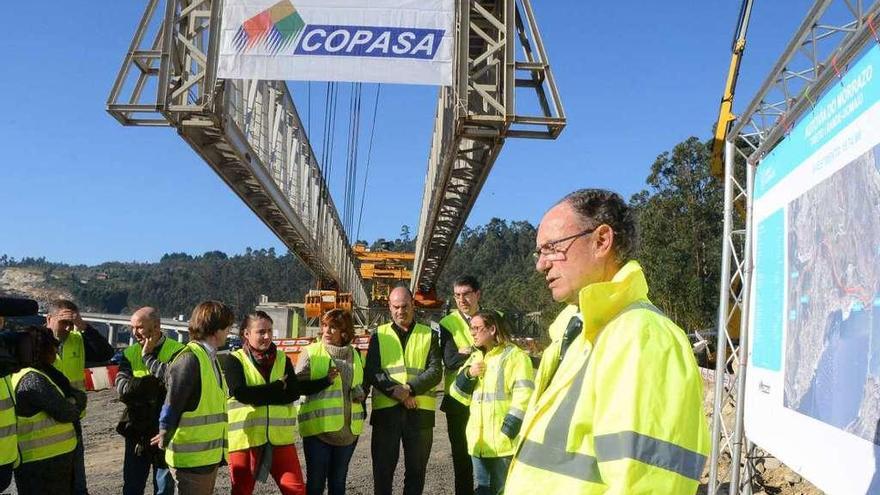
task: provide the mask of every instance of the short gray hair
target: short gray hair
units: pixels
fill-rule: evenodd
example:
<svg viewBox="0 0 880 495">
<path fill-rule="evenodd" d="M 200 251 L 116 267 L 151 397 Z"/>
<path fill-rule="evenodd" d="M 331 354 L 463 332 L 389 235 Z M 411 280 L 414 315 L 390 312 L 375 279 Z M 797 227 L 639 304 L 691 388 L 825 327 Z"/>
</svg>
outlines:
<svg viewBox="0 0 880 495">
<path fill-rule="evenodd" d="M 614 232 L 614 240 L 613 249 L 618 262 L 623 264 L 633 258 L 637 245 L 637 233 L 635 220 L 633 212 L 620 195 L 612 191 L 601 189 L 581 189 L 568 194 L 557 204 L 568 203 L 581 218 L 586 228 L 594 228 L 604 224 L 608 225 Z"/>
</svg>

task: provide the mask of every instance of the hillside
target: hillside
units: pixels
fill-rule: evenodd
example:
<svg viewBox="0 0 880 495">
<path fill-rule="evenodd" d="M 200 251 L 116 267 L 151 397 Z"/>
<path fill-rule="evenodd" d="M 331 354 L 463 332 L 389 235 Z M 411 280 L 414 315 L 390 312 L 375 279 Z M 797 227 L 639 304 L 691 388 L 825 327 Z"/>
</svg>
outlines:
<svg viewBox="0 0 880 495">
<path fill-rule="evenodd" d="M 59 296 L 70 297 L 90 312 L 126 313 L 142 305 L 158 306 L 165 315 L 189 314 L 193 306 L 204 299 L 218 299 L 230 304 L 241 315 L 253 308 L 262 293 L 275 301 L 302 301 L 306 291 L 314 287 L 314 279 L 292 253 L 279 254 L 272 249 L 248 249 L 242 254 L 230 255 L 216 250 L 200 254 L 168 253 L 155 263 L 109 262 L 94 266 L 69 265 L 38 258 L 13 259 L 0 253 L 0 293 L 28 295 L 44 302 Z M 651 290 L 650 298 L 688 332 L 713 327 L 716 318 L 722 230 L 722 190 L 718 181 L 708 174 L 709 151 L 706 144 L 693 137 L 658 155 L 646 180 L 646 188 L 629 199 L 639 222 L 640 242 L 636 257 L 645 269 Z M 438 297 L 449 299 L 453 279 L 462 274 L 474 274 L 484 283 L 484 306 L 498 309 L 513 317 L 541 311 L 537 327 L 545 327 L 561 306 L 551 300 L 543 279 L 534 269 L 535 226 L 526 221 L 511 221 L 494 218 L 486 224 L 463 230 L 438 281 Z M 403 226 L 398 239 L 379 239 L 370 247 L 409 252 L 415 246 L 408 226 Z"/>
</svg>

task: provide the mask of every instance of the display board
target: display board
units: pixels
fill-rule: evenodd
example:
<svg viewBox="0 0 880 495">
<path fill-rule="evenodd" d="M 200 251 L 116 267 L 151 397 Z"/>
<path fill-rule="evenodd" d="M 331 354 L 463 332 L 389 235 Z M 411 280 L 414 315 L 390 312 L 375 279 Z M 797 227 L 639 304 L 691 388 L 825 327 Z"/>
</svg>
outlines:
<svg viewBox="0 0 880 495">
<path fill-rule="evenodd" d="M 880 49 L 875 45 L 836 82 L 780 144 L 759 163 L 755 179 L 753 228 L 755 268 L 751 286 L 749 359 L 746 380 L 745 425 L 747 437 L 829 494 L 880 493 L 880 306 L 880 65 Z"/>
<path fill-rule="evenodd" d="M 218 64 L 218 78 L 242 79 L 348 81 L 443 85 L 452 85 L 453 24 L 455 11 L 453 0 L 224 0 Z"/>
</svg>

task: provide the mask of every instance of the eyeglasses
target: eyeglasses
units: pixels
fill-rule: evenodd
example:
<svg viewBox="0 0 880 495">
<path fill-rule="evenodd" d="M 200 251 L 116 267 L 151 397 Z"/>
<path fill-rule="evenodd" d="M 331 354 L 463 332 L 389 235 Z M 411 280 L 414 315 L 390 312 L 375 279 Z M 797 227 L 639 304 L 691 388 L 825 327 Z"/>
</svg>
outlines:
<svg viewBox="0 0 880 495">
<path fill-rule="evenodd" d="M 565 254 L 574 242 L 571 242 L 564 250 L 557 247 L 560 243 L 572 240 L 572 241 L 580 237 L 593 233 L 597 228 L 592 228 L 580 232 L 570 236 L 546 242 L 535 249 L 532 254 L 536 261 L 543 257 L 549 261 L 557 261 L 564 258 Z"/>
<path fill-rule="evenodd" d="M 454 299 L 463 299 L 475 293 L 475 291 L 471 290 L 467 291 L 453 294 Z"/>
</svg>

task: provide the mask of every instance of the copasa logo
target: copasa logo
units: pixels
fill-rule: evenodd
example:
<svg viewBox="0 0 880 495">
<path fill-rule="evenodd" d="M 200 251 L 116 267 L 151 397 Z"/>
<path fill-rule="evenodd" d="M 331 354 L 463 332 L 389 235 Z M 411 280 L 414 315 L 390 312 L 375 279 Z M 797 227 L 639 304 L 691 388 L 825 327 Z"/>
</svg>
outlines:
<svg viewBox="0 0 880 495">
<path fill-rule="evenodd" d="M 445 31 L 441 29 L 339 25 L 307 25 L 289 0 L 281 0 L 267 9 L 244 21 L 236 33 L 233 42 L 238 53 L 244 53 L 258 46 L 273 55 L 284 52 L 293 44 L 293 54 L 299 55 L 397 58 L 406 58 L 430 60 L 435 57 Z"/>
<path fill-rule="evenodd" d="M 305 26 L 304 21 L 289 0 L 281 0 L 272 6 L 247 20 L 242 23 L 233 39 L 233 43 L 239 53 L 249 51 L 260 44 L 270 53 L 275 54 L 288 47 Z"/>
</svg>

